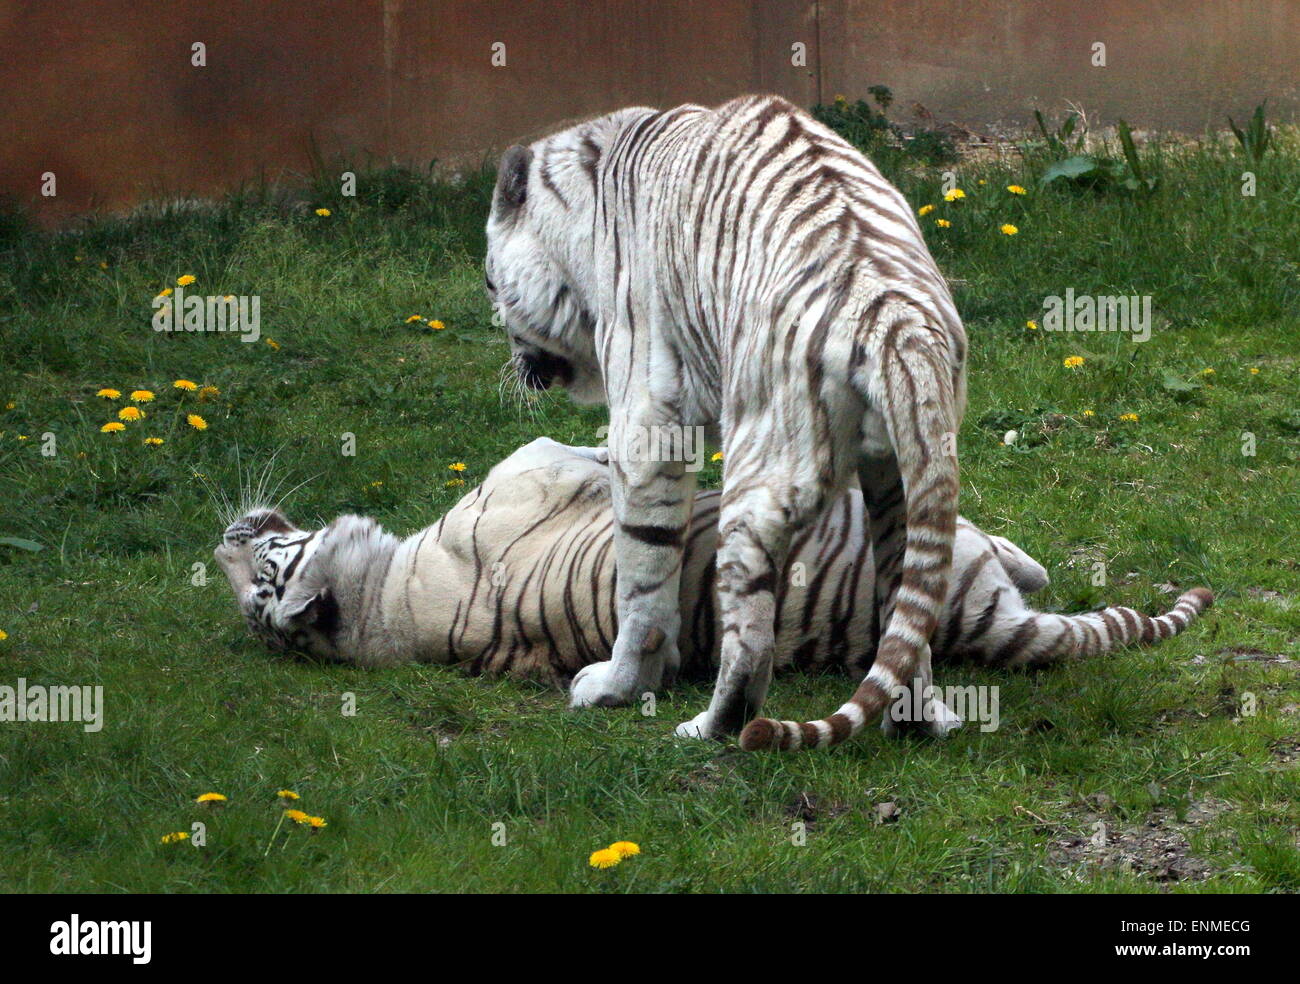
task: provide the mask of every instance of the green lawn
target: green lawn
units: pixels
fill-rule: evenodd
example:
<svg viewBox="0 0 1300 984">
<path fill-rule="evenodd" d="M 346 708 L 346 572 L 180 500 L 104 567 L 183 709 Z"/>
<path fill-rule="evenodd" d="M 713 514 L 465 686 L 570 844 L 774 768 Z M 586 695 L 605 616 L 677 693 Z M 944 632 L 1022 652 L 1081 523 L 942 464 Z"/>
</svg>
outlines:
<svg viewBox="0 0 1300 984">
<path fill-rule="evenodd" d="M 941 668 L 940 683 L 999 685 L 1002 729 L 988 735 L 968 726 L 948 741 L 886 741 L 875 730 L 829 753 L 770 756 L 672 739 L 671 728 L 703 707 L 707 688 L 685 688 L 661 700 L 655 719 L 630 710 L 570 714 L 560 693 L 423 666 L 372 672 L 308 665 L 266 653 L 246 633 L 211 551 L 221 531 L 204 482 L 232 492 L 277 453 L 272 476 L 296 491 L 285 508 L 302 525 L 361 510 L 403 535 L 432 522 L 458 498 L 447 464 L 464 460 L 469 483 L 534 435 L 592 445 L 604 413 L 548 397 L 533 416 L 500 402 L 497 377 L 507 349 L 491 325 L 479 265 L 490 174 L 443 185 L 397 169 L 362 175 L 356 198 L 342 198 L 323 180 L 300 192 L 252 187 L 218 205 L 91 221 L 59 236 L 34 230 L 13 214 L 0 222 L 0 535 L 36 541 L 39 551 L 0 546 L 0 683 L 103 685 L 106 726 L 94 735 L 71 723 L 0 723 L 0 889 L 11 891 L 1262 891 L 1299 889 L 1300 587 L 1300 142 L 1293 131 L 1257 167 L 1258 195 L 1243 198 L 1237 148 L 1215 141 L 1145 151 L 1161 182 L 1154 196 L 1041 188 L 1030 164 L 960 166 L 962 201 L 943 203 L 938 168 L 896 166 L 891 174 L 915 205 L 939 206 L 922 220 L 972 338 L 970 404 L 962 434 L 963 513 L 1024 546 L 1053 574 L 1041 605 L 1075 611 L 1112 602 L 1161 611 L 1173 598 L 1156 585 L 1211 586 L 1218 605 L 1178 640 L 1033 675 Z M 152 331 L 150 299 L 188 273 L 204 293 L 260 295 L 264 340 Z M 1036 332 L 1044 295 L 1151 294 L 1157 325 L 1152 339 Z M 845 679 L 784 677 L 772 687 L 768 708 L 782 717 L 817 716 L 850 692 Z M 279 832 L 274 791 L 288 787 L 329 827 Z M 587 867 L 587 854 L 619 838 L 639 842 L 644 853 L 604 872 Z M 120 435 L 99 432 L 139 387 L 158 395 Z M 158 842 L 198 820 L 207 823 L 207 847 Z M 221 390 L 204 402 L 171 386 L 179 377 Z M 193 804 L 207 790 L 230 797 L 223 810 Z M 877 823 L 881 803 L 897 804 L 894 822 Z M 1095 561 L 1106 562 L 1107 584 L 1092 585 Z M 344 433 L 356 435 L 356 456 L 341 455 Z M 342 714 L 343 693 L 356 694 L 356 715 Z M 1107 845 L 1088 844 L 1102 823 Z"/>
</svg>

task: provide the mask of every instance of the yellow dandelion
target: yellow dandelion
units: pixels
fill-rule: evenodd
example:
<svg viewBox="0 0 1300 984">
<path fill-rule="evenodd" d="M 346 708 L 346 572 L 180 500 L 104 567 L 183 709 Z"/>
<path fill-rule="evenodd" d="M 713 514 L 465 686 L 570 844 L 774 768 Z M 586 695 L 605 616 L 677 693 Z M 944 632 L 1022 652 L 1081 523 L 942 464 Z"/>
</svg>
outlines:
<svg viewBox="0 0 1300 984">
<path fill-rule="evenodd" d="M 79 263 L 83 261 L 83 256 L 78 254 L 79 255 L 74 255 L 74 262 Z"/>
<path fill-rule="evenodd" d="M 1084 365 L 1085 359 L 1081 356 L 1071 356 L 1066 358 L 1063 362 L 1064 367 L 1072 369 Z"/>
<path fill-rule="evenodd" d="M 415 322 L 424 321 L 423 315 L 419 314 L 414 314 L 405 319 L 405 323 L 410 324 Z"/>
<path fill-rule="evenodd" d="M 193 275 L 187 274 L 177 278 L 176 284 L 181 287 L 188 286 L 196 282 L 197 278 Z"/>
<path fill-rule="evenodd" d="M 201 401 L 220 395 L 220 389 L 213 385 L 205 385 L 198 390 L 198 396 Z"/>
<path fill-rule="evenodd" d="M 208 425 L 206 421 L 202 416 L 195 414 L 189 414 L 186 418 L 188 424 L 196 430 L 203 431 L 207 429 Z"/>
<path fill-rule="evenodd" d="M 1012 236 L 1018 234 L 1019 230 L 1017 226 L 1008 223 L 1000 226 L 999 230 L 1003 235 Z"/>
<path fill-rule="evenodd" d="M 1207 377 L 1211 376 L 1215 374 L 1215 369 L 1208 367 L 1199 372 L 1201 376 Z"/>
<path fill-rule="evenodd" d="M 98 397 L 114 400 L 121 398 L 121 391 L 111 388 L 101 388 L 95 395 Z"/>
<path fill-rule="evenodd" d="M 16 406 L 16 402 L 10 401 L 5 404 L 5 410 L 13 410 Z"/>
<path fill-rule="evenodd" d="M 936 225 L 941 228 L 949 228 L 951 225 L 951 221 L 941 218 L 936 220 Z"/>
<path fill-rule="evenodd" d="M 466 469 L 466 465 L 462 462 L 457 461 L 449 465 L 449 469 L 455 472 L 464 472 Z"/>
<path fill-rule="evenodd" d="M 146 437 L 142 443 L 147 446 L 160 446 L 164 444 L 164 439 L 157 437 Z"/>
<path fill-rule="evenodd" d="M 1036 321 L 1031 319 L 1026 321 L 1026 327 L 1030 330 L 1039 330 L 1039 325 Z"/>
<path fill-rule="evenodd" d="M 185 391 L 190 392 L 197 390 L 197 384 L 192 381 L 185 379 L 177 379 L 172 384 L 174 388 Z"/>
<path fill-rule="evenodd" d="M 1132 423 L 1138 422 L 1140 418 L 1138 414 L 1129 412 L 1129 413 L 1120 414 L 1119 419 L 1121 422 Z"/>
<path fill-rule="evenodd" d="M 19 441 L 24 441 L 29 440 L 28 435 L 24 435 L 21 434 L 16 436 Z"/>
<path fill-rule="evenodd" d="M 1248 370 L 1251 375 L 1259 374 L 1261 370 L 1256 367 L 1252 367 Z"/>
<path fill-rule="evenodd" d="M 979 186 L 983 186 L 987 183 L 985 179 L 979 179 L 977 183 Z"/>
<path fill-rule="evenodd" d="M 610 845 L 608 849 L 616 854 L 622 859 L 640 854 L 641 850 L 638 844 L 628 841 L 619 841 Z"/>
<path fill-rule="evenodd" d="M 125 430 L 125 424 L 116 421 L 112 421 L 104 424 L 99 430 L 103 433 L 115 433 Z"/>
<path fill-rule="evenodd" d="M 170 297 L 173 293 L 173 289 L 170 287 L 165 288 L 156 295 L 158 297 Z"/>
<path fill-rule="evenodd" d="M 1017 195 L 1024 195 L 1027 193 L 1025 188 L 1015 184 L 1007 186 L 1006 190 L 1011 193 Z"/>
<path fill-rule="evenodd" d="M 299 809 L 286 809 L 283 814 L 285 818 L 297 823 L 302 823 L 306 821 L 309 815 L 306 812 Z"/>
<path fill-rule="evenodd" d="M 189 838 L 189 832 L 181 831 L 167 834 L 160 838 L 160 843 L 165 845 L 182 842 Z"/>
<path fill-rule="evenodd" d="M 444 488 L 452 488 L 461 487 L 466 484 L 464 480 L 460 478 L 453 478 L 444 483 Z"/>
<path fill-rule="evenodd" d="M 835 103 L 844 103 L 847 101 L 845 96 L 841 94 L 837 94 L 834 98 Z"/>
<path fill-rule="evenodd" d="M 954 188 L 945 193 L 943 197 L 946 202 L 952 202 L 966 198 L 965 192 L 959 188 Z"/>
<path fill-rule="evenodd" d="M 369 483 L 368 488 L 378 488 L 383 486 L 383 480 L 376 480 Z"/>
<path fill-rule="evenodd" d="M 155 399 L 155 394 L 151 391 L 142 389 L 140 390 L 132 391 L 130 395 L 130 400 L 137 403 L 150 402 Z"/>
<path fill-rule="evenodd" d="M 611 849 L 602 849 L 592 853 L 589 858 L 589 865 L 594 868 L 603 869 L 615 866 L 621 862 L 622 858 L 617 852 Z"/>
<path fill-rule="evenodd" d="M 442 321 L 434 319 L 427 322 L 428 326 L 433 330 L 438 331 L 443 330 L 447 327 Z"/>
<path fill-rule="evenodd" d="M 280 351 L 281 346 L 271 338 L 264 339 L 268 346 L 274 351 Z"/>
<path fill-rule="evenodd" d="M 324 818 L 317 816 L 310 816 L 304 821 L 312 830 L 318 830 L 324 828 L 329 825 Z"/>
<path fill-rule="evenodd" d="M 321 207 L 314 210 L 314 214 L 320 217 L 330 217 L 332 213 L 330 209 Z"/>
<path fill-rule="evenodd" d="M 301 799 L 300 795 L 293 791 L 287 789 L 284 789 L 277 791 L 276 796 L 282 800 L 289 801 L 297 801 Z"/>
<path fill-rule="evenodd" d="M 1087 409 L 1082 412 L 1082 416 L 1086 418 L 1090 418 L 1095 416 L 1095 410 Z"/>
<path fill-rule="evenodd" d="M 99 268 L 102 270 L 108 270 L 109 264 L 105 261 L 101 261 L 99 264 Z"/>
<path fill-rule="evenodd" d="M 145 414 L 137 407 L 133 406 L 126 406 L 119 410 L 118 417 L 124 421 L 137 421 L 144 418 Z"/>
<path fill-rule="evenodd" d="M 195 802 L 201 804 L 219 804 L 227 802 L 228 798 L 224 795 L 216 792 L 207 792 L 197 797 Z"/>
<path fill-rule="evenodd" d="M 0 643 L 8 638 L 8 634 L 4 630 L 0 630 Z"/>
<path fill-rule="evenodd" d="M 722 452 L 718 451 L 720 452 L 716 452 L 712 455 L 710 460 L 714 462 L 720 462 L 724 460 L 724 456 Z"/>
<path fill-rule="evenodd" d="M 923 217 L 933 212 L 936 206 L 932 204 L 926 204 L 918 209 L 918 215 Z"/>
</svg>

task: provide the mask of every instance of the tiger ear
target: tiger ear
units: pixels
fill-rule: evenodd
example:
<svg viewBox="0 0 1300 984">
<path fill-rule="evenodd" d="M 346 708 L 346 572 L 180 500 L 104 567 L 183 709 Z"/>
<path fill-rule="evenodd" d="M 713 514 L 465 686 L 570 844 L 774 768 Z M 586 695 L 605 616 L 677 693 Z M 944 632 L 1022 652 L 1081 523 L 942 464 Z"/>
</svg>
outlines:
<svg viewBox="0 0 1300 984">
<path fill-rule="evenodd" d="M 328 635 L 332 634 L 337 627 L 339 619 L 339 606 L 332 592 L 327 588 L 322 588 L 314 594 L 280 607 L 283 617 L 311 626 Z"/>
<path fill-rule="evenodd" d="M 531 149 L 520 145 L 514 145 L 507 149 L 500 161 L 496 186 L 496 200 L 503 211 L 511 211 L 522 206 L 526 202 L 529 170 L 533 156 Z"/>
</svg>

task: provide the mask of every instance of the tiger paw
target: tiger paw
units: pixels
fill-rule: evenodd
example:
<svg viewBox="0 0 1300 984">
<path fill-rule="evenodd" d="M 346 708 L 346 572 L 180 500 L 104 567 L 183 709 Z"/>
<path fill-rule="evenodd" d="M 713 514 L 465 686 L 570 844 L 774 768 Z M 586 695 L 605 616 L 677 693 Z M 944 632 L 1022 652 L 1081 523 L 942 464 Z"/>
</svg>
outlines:
<svg viewBox="0 0 1300 984">
<path fill-rule="evenodd" d="M 896 738 L 910 732 L 920 732 L 935 738 L 943 738 L 962 725 L 963 720 L 942 701 L 930 696 L 924 702 L 920 710 L 920 719 L 913 719 L 909 714 L 911 708 L 909 703 L 897 704 L 886 712 L 881 721 L 881 730 L 886 737 Z M 902 713 L 895 713 L 901 707 Z"/>
<path fill-rule="evenodd" d="M 690 720 L 677 725 L 674 732 L 676 736 L 681 737 L 700 739 L 707 739 L 717 737 L 710 713 L 706 710 Z"/>
<path fill-rule="evenodd" d="M 586 666 L 574 677 L 570 690 L 570 708 L 622 706 L 631 703 L 638 694 L 635 678 L 628 680 L 618 672 L 611 662 L 601 662 Z"/>
</svg>

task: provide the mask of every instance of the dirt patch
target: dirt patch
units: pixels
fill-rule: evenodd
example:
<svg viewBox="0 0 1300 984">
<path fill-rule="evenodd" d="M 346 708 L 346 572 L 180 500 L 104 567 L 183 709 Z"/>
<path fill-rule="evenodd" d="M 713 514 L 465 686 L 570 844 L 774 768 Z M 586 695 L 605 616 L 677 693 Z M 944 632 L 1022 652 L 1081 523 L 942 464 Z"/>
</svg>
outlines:
<svg viewBox="0 0 1300 984">
<path fill-rule="evenodd" d="M 1075 869 L 1081 880 L 1089 869 L 1132 871 L 1162 884 L 1202 881 L 1216 872 L 1213 866 L 1192 853 L 1186 834 L 1232 808 L 1227 802 L 1209 798 L 1191 803 L 1181 821 L 1172 807 L 1155 808 L 1141 825 L 1122 825 L 1108 815 L 1109 796 L 1089 797 L 1088 808 L 1069 824 L 1076 833 L 1053 840 L 1049 846 L 1049 856 L 1055 864 Z"/>
<path fill-rule="evenodd" d="M 1283 737 L 1272 741 L 1269 745 L 1269 751 L 1273 758 L 1281 764 L 1290 765 L 1300 761 L 1300 739 L 1293 737 Z"/>
</svg>

